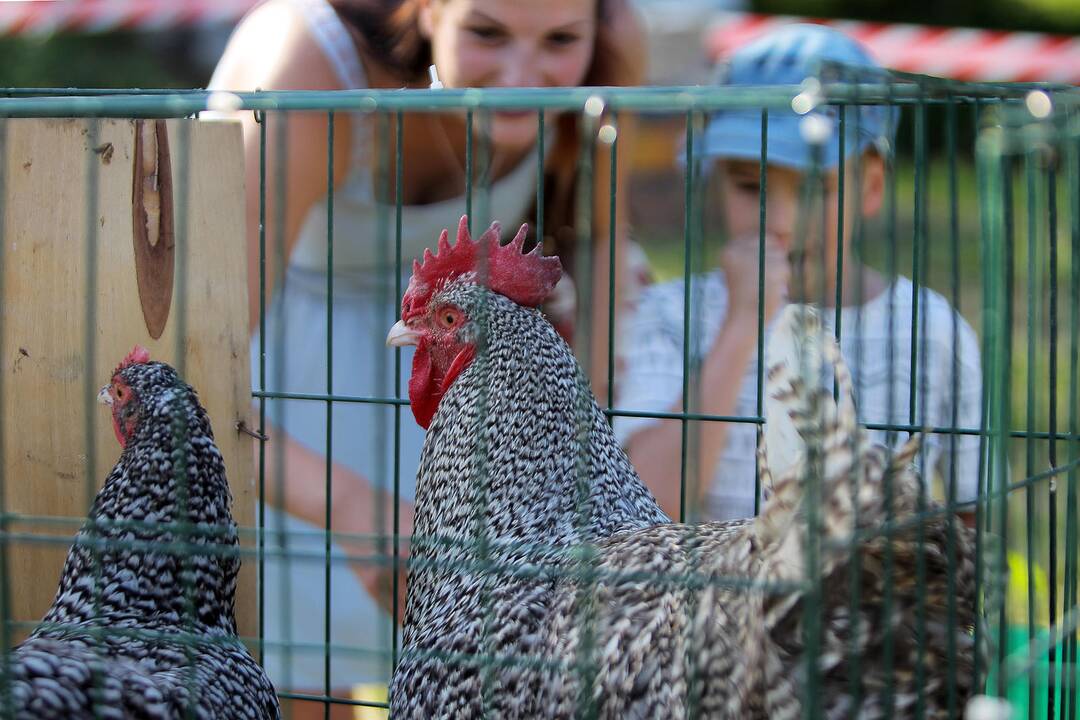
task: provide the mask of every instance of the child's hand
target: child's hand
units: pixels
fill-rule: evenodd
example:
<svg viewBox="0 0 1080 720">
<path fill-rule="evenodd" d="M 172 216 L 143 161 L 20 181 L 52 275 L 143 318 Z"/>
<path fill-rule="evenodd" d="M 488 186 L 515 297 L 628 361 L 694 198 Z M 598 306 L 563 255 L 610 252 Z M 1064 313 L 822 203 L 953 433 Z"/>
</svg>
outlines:
<svg viewBox="0 0 1080 720">
<path fill-rule="evenodd" d="M 759 299 L 759 237 L 755 236 L 734 238 L 726 244 L 721 252 L 719 264 L 724 273 L 729 293 L 728 318 L 757 319 Z M 790 275 L 790 265 L 785 248 L 773 238 L 766 235 L 764 262 L 764 316 L 766 324 L 786 302 Z"/>
</svg>

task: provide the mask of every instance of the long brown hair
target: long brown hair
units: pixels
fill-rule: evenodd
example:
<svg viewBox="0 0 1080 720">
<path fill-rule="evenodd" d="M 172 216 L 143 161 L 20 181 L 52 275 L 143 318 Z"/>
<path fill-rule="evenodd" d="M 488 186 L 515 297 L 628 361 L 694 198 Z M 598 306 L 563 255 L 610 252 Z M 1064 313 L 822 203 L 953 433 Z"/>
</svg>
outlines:
<svg viewBox="0 0 1080 720">
<path fill-rule="evenodd" d="M 408 82 L 424 79 L 431 60 L 431 45 L 419 30 L 420 3 L 416 0 L 329 0 L 332 6 L 351 28 L 358 46 L 366 56 L 376 58 L 382 65 Z M 577 242 L 574 230 L 576 197 L 575 186 L 580 149 L 578 114 L 564 114 L 557 119 L 554 142 L 547 154 L 545 165 L 543 218 L 547 251 L 557 253 L 567 269 L 573 268 L 573 248 Z M 628 0 L 596 0 L 597 28 L 593 55 L 582 84 L 586 86 L 628 86 L 641 84 L 640 64 L 623 55 L 610 21 L 617 7 Z M 524 221 L 534 220 L 537 208 L 534 203 Z M 509 218 L 504 218 L 504 226 L 513 226 Z"/>
</svg>

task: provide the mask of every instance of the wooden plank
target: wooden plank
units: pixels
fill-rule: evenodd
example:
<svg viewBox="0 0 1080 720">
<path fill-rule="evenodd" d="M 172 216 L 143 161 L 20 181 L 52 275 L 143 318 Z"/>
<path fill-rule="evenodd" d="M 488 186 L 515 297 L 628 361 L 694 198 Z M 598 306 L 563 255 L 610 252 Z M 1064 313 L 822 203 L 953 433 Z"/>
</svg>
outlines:
<svg viewBox="0 0 1080 720">
<path fill-rule="evenodd" d="M 37 622 L 53 598 L 66 550 L 97 489 L 120 453 L 105 409 L 93 398 L 117 363 L 136 342 L 148 347 L 152 358 L 170 362 L 196 388 L 209 413 L 224 458 L 234 498 L 233 511 L 241 527 L 253 527 L 256 502 L 252 438 L 235 430 L 238 419 L 252 425 L 245 271 L 243 158 L 239 124 L 168 120 L 175 210 L 175 276 L 163 332 L 156 340 L 147 329 L 136 280 L 132 206 L 136 124 L 132 120 L 6 120 L 2 194 L 3 294 L 0 303 L 0 370 L 3 382 L 4 493 L 7 512 L 31 517 L 11 522 L 11 532 L 54 537 L 53 544 L 14 540 L 8 548 L 10 617 L 17 621 Z M 256 634 L 255 561 L 245 556 L 236 611 L 243 635 Z M 43 516 L 71 520 L 65 523 L 34 519 Z M 250 532 L 245 534 L 245 546 L 253 546 Z M 90 288 L 91 268 L 97 276 Z"/>
</svg>

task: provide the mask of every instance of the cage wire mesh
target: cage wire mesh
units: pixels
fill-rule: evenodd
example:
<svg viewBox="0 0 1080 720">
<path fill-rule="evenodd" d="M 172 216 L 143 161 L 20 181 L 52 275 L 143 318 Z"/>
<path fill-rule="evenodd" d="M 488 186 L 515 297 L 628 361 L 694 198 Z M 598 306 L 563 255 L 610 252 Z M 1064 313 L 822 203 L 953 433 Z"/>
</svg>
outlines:
<svg viewBox="0 0 1080 720">
<path fill-rule="evenodd" d="M 702 412 L 702 349 L 718 309 L 707 300 L 717 252 L 729 241 L 720 179 L 703 151 L 703 129 L 714 112 L 740 110 L 760 118 L 758 299 L 763 299 L 767 213 L 772 185 L 767 165 L 770 115 L 804 103 L 811 136 L 821 118 L 839 127 L 839 158 L 817 157 L 799 181 L 795 284 L 801 298 L 823 307 L 824 333 L 838 339 L 854 375 L 860 422 L 893 447 L 920 430 L 930 438 L 916 460 L 927 483 L 912 523 L 948 516 L 947 576 L 957 574 L 955 537 L 965 521 L 976 526 L 976 623 L 965 631 L 979 648 L 970 671 L 976 692 L 1008 699 L 1015 717 L 1077 718 L 1077 578 L 1078 349 L 1080 329 L 1080 96 L 1071 88 L 963 84 L 900 74 L 861 83 L 834 67 L 800 87 L 438 91 L 261 92 L 227 97 L 237 110 L 253 114 L 259 147 L 257 324 L 252 341 L 252 398 L 258 418 L 258 522 L 242 530 L 242 561 L 258 565 L 258 636 L 243 638 L 267 665 L 287 711 L 385 713 L 389 676 L 400 660 L 404 569 L 418 548 L 451 548 L 460 562 L 449 571 L 489 578 L 480 601 L 488 610 L 474 657 L 437 656 L 443 662 L 473 662 L 482 676 L 483 707 L 495 707 L 506 669 L 558 667 L 587 684 L 598 672 L 597 586 L 617 581 L 595 570 L 596 546 L 582 543 L 570 566 L 544 567 L 543 560 L 568 549 L 516 544 L 487 535 L 488 467 L 474 464 L 474 533 L 467 537 L 410 537 L 403 522 L 422 437 L 405 409 L 408 356 L 380 347 L 410 278 L 409 258 L 437 238 L 408 238 L 403 193 L 403 129 L 411 113 L 445 112 L 465 115 L 464 210 L 475 233 L 497 218 L 508 225 L 485 131 L 498 108 L 535 110 L 538 147 L 524 171 L 536 184 L 531 236 L 550 250 L 555 229 L 545 217 L 545 167 L 558 111 L 577 115 L 578 177 L 570 272 L 577 287 L 573 345 L 582 367 L 575 410 L 580 448 L 588 447 L 590 412 L 585 376 L 607 380 L 600 402 L 609 423 L 633 417 L 679 425 L 680 462 L 669 474 L 679 485 L 679 522 L 704 519 L 701 488 L 711 469 L 698 467 L 703 428 L 711 424 L 750 428 L 754 446 L 768 399 L 764 362 L 752 364 L 752 411 L 723 417 Z M 620 405 L 619 342 L 628 323 L 617 306 L 618 212 L 627 212 L 659 275 L 678 281 L 679 407 L 652 410 Z M 822 656 L 851 651 L 839 664 L 855 699 L 866 695 L 855 641 L 831 647 L 818 564 L 829 546 L 818 536 L 822 447 L 807 446 L 806 575 L 800 583 L 754 586 L 753 579 L 690 574 L 637 573 L 646 583 L 689 588 L 686 612 L 692 616 L 710 584 L 736 593 L 805 591 L 799 629 L 807 643 L 798 683 L 803 716 L 820 717 L 830 707 Z M 499 651 L 494 596 L 500 584 L 545 575 L 573 578 L 580 635 L 574 658 L 516 657 Z M 200 92 L 10 92 L 0 102 L 0 118 L 85 117 L 91 136 L 102 117 L 187 117 L 221 105 L 222 97 Z M 676 118 L 683 137 L 678 213 L 660 220 L 616 205 L 629 150 L 619 128 L 631 115 L 646 130 Z M 289 125 L 320 113 L 326 127 L 326 202 L 306 219 L 325 240 L 299 264 L 286 239 L 285 201 L 288 159 L 309 150 L 289 146 Z M 4 489 L 19 478 L 0 481 L 0 636 L 6 649 L 38 623 L 10 614 L 11 556 L 32 543 L 70 544 L 71 518 L 25 517 L 4 505 Z M 866 107 L 886 108 L 899 123 L 895 141 L 875 148 L 884 168 L 883 207 L 877 219 L 844 212 L 863 203 L 863 155 L 844 143 Z M 297 451 L 316 458 L 310 491 L 325 498 L 321 522 L 299 522 L 273 507 L 289 494 L 282 472 Z M 85 355 L 94 358 L 93 330 L 107 313 L 96 287 L 96 173 L 89 172 L 84 258 L 88 272 Z M 335 151 L 343 117 L 370 143 L 371 185 L 341 187 Z M 898 655 L 885 661 L 948 689 L 948 716 L 960 716 L 958 648 L 951 646 L 944 668 L 925 662 L 922 627 L 912 668 Z M 974 328 L 983 375 L 973 422 L 960 417 L 962 318 Z M 105 368 L 85 367 L 86 505 L 90 505 L 107 458 L 96 457 L 90 439 L 101 420 L 92 402 Z M 871 290 L 855 275 L 855 313 L 845 313 L 844 265 L 858 262 L 905 290 L 883 291 L 883 312 L 864 318 Z M 340 221 L 358 192 L 372 192 L 378 213 L 363 237 L 342 236 Z M 927 563 L 893 573 L 888 542 L 881 617 L 889 617 L 894 588 L 925 584 Z M 856 544 L 900 532 L 902 523 L 888 523 L 851 541 L 850 614 L 862 607 Z M 864 352 L 883 357 L 884 406 L 870 409 L 859 401 L 867 383 Z M 337 464 L 368 477 L 366 507 L 341 494 Z M 908 337 L 907 346 L 844 343 L 884 317 L 886 334 Z M 928 701 L 920 689 L 916 698 L 891 697 L 890 715 L 921 717 Z M 342 532 L 334 503 L 368 516 L 366 534 Z M 182 251 L 177 269 L 177 323 L 185 323 L 188 258 Z M 955 312 L 943 326 L 928 326 L 930 292 Z M 944 349 L 947 372 L 929 378 L 930 342 Z M 580 482 L 576 501 L 581 531 L 589 525 L 586 483 Z M 933 414 L 926 398 L 932 382 L 952 401 Z M 757 358 L 765 355 L 767 320 L 759 310 L 755 339 Z M 435 204 L 439 224 L 452 227 L 459 209 Z M 583 693 L 574 711 L 595 717 L 598 700 Z M 685 703 L 700 704 L 692 659 Z M 810 236 L 836 238 L 835 248 L 798 246 Z M 2 690 L 9 701 L 11 655 L 4 654 Z M 753 469 L 754 509 L 760 511 L 762 477 Z M 191 179 L 187 169 L 176 185 L 181 208 Z M 957 447 L 974 447 L 975 466 L 959 461 Z M 961 479 L 977 485 L 977 497 L 959 498 Z M 599 264 L 606 264 L 606 286 L 594 293 Z M 483 459 L 485 435 L 477 426 L 475 453 Z M 834 296 L 825 296 L 825 273 L 834 273 Z M 37 202 L 0 191 L 0 202 Z M 486 351 L 483 331 L 475 360 L 482 368 Z M 587 456 L 578 454 L 578 476 L 585 479 Z M 182 554 L 191 548 L 182 543 L 158 549 Z M 606 176 L 607 197 L 595 196 L 601 176 Z M 954 591 L 947 617 L 961 613 Z M 606 348 L 596 373 L 597 337 Z M 696 569 L 707 560 L 694 552 L 688 565 Z M 908 639 L 885 640 L 886 654 Z M 0 150 L 11 123 L 0 122 Z M 933 468 L 927 446 L 941 449 Z M 0 237 L 0 270 L 8 241 Z M 483 409 L 498 400 L 481 393 Z M 348 575 L 366 569 L 364 583 Z M 357 243 L 372 253 L 358 259 Z"/>
<path fill-rule="evenodd" d="M 1056 108 L 1054 94 L 1035 90 L 1026 97 L 1024 107 L 1001 107 L 996 125 L 984 131 L 978 142 L 979 186 L 986 240 L 984 313 L 1001 320 L 986 334 L 989 449 L 987 460 L 988 527 L 1002 537 L 997 556 L 986 557 L 991 572 L 1009 576 L 1006 594 L 988 607 L 998 612 L 992 624 L 997 688 L 1029 706 L 1072 717 L 1076 712 L 1076 554 L 1075 415 L 1077 411 L 1075 338 L 1077 327 L 1075 313 L 1077 230 L 1076 107 L 1067 102 Z M 1062 274 L 1063 238 L 1071 241 L 1069 274 Z M 1057 336 L 1063 319 L 1069 329 L 1069 340 Z M 1018 598 L 1010 591 L 1018 584 L 1026 590 L 1026 598 Z M 1057 439 L 1062 435 L 1071 438 L 1067 452 Z M 1023 387 L 1024 403 L 1017 403 L 1018 386 Z M 1022 329 L 1009 330 L 1018 317 Z M 1024 366 L 1021 385 L 1016 366 Z M 1042 378 L 1046 378 L 1046 391 L 1039 393 Z M 1068 287 L 1069 299 L 1063 297 L 1062 287 Z"/>
</svg>

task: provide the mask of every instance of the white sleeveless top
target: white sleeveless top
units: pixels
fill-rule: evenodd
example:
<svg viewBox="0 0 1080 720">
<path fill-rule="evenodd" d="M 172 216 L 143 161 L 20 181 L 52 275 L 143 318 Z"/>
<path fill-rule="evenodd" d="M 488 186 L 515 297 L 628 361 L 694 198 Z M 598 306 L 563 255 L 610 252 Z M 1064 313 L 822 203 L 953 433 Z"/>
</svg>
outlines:
<svg viewBox="0 0 1080 720">
<path fill-rule="evenodd" d="M 352 117 L 352 154 L 348 176 L 334 191 L 334 273 L 366 273 L 393 263 L 394 206 L 384 207 L 377 201 L 374 177 L 375 160 L 373 139 L 375 115 L 357 112 Z M 289 3 L 304 19 L 310 32 L 331 64 L 343 88 L 360 89 L 368 87 L 367 78 L 352 37 L 340 17 L 325 0 L 268 0 Z M 512 171 L 486 189 L 473 187 L 473 229 L 486 227 L 492 219 L 499 219 L 507 230 L 514 231 L 535 197 L 537 169 L 537 152 L 535 148 Z M 402 269 L 409 271 L 412 259 L 422 256 L 424 248 L 434 247 L 441 229 L 453 229 L 466 208 L 466 196 L 429 204 L 402 206 Z M 309 210 L 301 227 L 290 263 L 293 267 L 325 271 L 327 264 L 327 201 L 325 196 Z M 379 211 L 387 211 L 389 250 L 376 247 Z M 215 89 L 215 78 L 209 85 Z"/>
<path fill-rule="evenodd" d="M 268 389 L 296 393 L 320 393 L 326 390 L 328 336 L 333 336 L 333 391 L 359 397 L 387 397 L 395 394 L 394 350 L 385 346 L 385 332 L 398 316 L 399 298 L 394 296 L 394 209 L 376 202 L 372 114 L 352 114 L 352 147 L 349 170 L 334 192 L 334 265 L 333 328 L 328 325 L 326 196 L 309 210 L 300 229 L 287 274 L 267 308 L 265 361 Z M 326 602 L 323 560 L 324 530 L 269 506 L 265 508 L 266 528 L 285 530 L 291 560 L 268 555 L 263 562 L 265 666 L 279 689 L 316 690 L 326 682 L 322 651 L 303 652 L 292 645 L 297 641 L 316 642 L 323 637 Z M 390 490 L 397 466 L 400 493 L 405 500 L 414 497 L 415 473 L 425 433 L 406 412 L 396 420 L 392 407 L 365 403 L 332 403 L 333 425 L 328 427 L 325 404 L 318 402 L 267 400 L 267 411 L 274 425 L 316 453 L 324 453 L 331 435 L 333 460 L 367 478 L 375 486 Z M 391 619 L 374 602 L 344 561 L 346 553 L 336 542 L 332 546 L 331 619 L 335 649 L 330 674 L 331 688 L 349 688 L 355 683 L 387 683 L 390 675 Z M 367 88 L 366 77 L 350 33 L 326 0 L 267 0 L 301 16 L 344 88 Z M 527 212 L 536 188 L 536 150 L 486 192 L 477 187 L 473 199 L 473 229 L 488 225 L 485 208 L 494 208 L 507 230 Z M 411 273 L 411 260 L 435 245 L 442 228 L 454 228 L 466 205 L 464 196 L 443 202 L 402 207 L 402 272 Z M 259 377 L 260 339 L 257 331 L 251 342 L 253 384 Z M 411 366 L 411 347 L 400 352 L 402 368 Z M 387 223 L 381 242 L 378 231 L 380 220 Z M 215 78 L 209 87 L 229 91 Z M 401 447 L 395 447 L 395 423 Z"/>
</svg>

